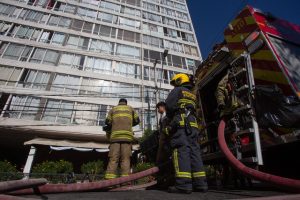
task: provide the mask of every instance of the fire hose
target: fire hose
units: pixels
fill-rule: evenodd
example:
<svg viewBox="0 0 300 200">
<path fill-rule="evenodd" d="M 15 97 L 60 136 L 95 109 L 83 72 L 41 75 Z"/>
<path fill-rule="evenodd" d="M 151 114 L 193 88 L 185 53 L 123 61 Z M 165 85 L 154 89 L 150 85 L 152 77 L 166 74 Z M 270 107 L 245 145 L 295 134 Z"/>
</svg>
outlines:
<svg viewBox="0 0 300 200">
<path fill-rule="evenodd" d="M 101 181 L 84 183 L 60 184 L 48 184 L 38 187 L 34 189 L 27 189 L 19 190 L 11 193 L 9 193 L 14 195 L 25 194 L 30 194 L 39 193 L 43 194 L 56 193 L 77 192 L 90 191 L 97 190 L 117 185 L 132 181 L 157 173 L 160 169 L 158 167 L 154 167 L 147 170 L 133 174 L 130 175 L 126 177 L 115 178 L 115 179 Z"/>
<path fill-rule="evenodd" d="M 39 186 L 44 185 L 47 183 L 47 180 L 43 178 L 38 178 L 40 179 L 36 179 L 20 180 L 16 180 L 10 181 L 0 182 L 0 193 L 6 193 L 6 192 L 18 190 L 28 188 L 35 187 Z"/>
<path fill-rule="evenodd" d="M 235 157 L 227 146 L 224 134 L 224 132 L 226 124 L 224 120 L 221 120 L 221 121 L 218 128 L 218 142 L 221 150 L 224 154 L 227 159 L 231 164 L 235 168 L 246 176 L 260 181 L 268 183 L 281 188 L 281 189 L 285 189 L 290 190 L 297 192 L 300 192 L 300 180 L 297 180 L 278 176 L 270 174 L 255 170 L 246 166 L 237 159 Z"/>
</svg>

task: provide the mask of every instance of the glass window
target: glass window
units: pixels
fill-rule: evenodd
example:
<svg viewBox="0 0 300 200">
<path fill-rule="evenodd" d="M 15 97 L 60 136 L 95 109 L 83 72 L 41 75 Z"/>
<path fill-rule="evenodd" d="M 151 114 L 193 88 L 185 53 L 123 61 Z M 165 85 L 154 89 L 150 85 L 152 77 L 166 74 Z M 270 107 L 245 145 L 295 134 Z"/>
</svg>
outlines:
<svg viewBox="0 0 300 200">
<path fill-rule="evenodd" d="M 74 119 L 74 123 L 83 125 L 92 126 L 104 125 L 104 123 L 106 116 L 107 110 L 107 106 L 101 105 L 92 104 L 82 103 L 77 103 L 75 111 Z"/>
<path fill-rule="evenodd" d="M 106 53 L 113 54 L 113 51 L 114 47 L 113 43 L 109 42 L 103 41 L 93 39 L 91 40 L 90 49 L 91 51 L 95 51 L 102 52 Z"/>
<path fill-rule="evenodd" d="M 30 62 L 38 63 L 42 63 L 41 62 L 46 52 L 46 50 L 44 49 L 36 48 L 32 56 L 31 57 Z"/>
<path fill-rule="evenodd" d="M 17 68 L 5 66 L 0 66 L 0 72 L 1 70 L 0 77 L 0 84 L 2 85 L 7 83 L 7 85 L 12 86 L 14 86 L 19 79 L 19 76 L 22 70 L 20 69 L 22 68 Z M 8 83 L 6 82 L 9 81 Z"/>
<path fill-rule="evenodd" d="M 140 49 L 135 47 L 129 46 L 127 45 L 117 44 L 117 48 L 116 53 L 118 55 L 120 55 L 128 57 L 140 58 Z"/>
<path fill-rule="evenodd" d="M 33 48 L 33 47 L 26 46 L 24 49 L 24 50 L 21 55 L 20 60 L 21 61 L 27 61 L 27 59 L 28 59 Z"/>
<path fill-rule="evenodd" d="M 18 60 L 18 59 L 22 52 L 25 46 L 17 44 L 10 44 L 6 50 L 3 55 L 3 58 L 13 59 L 14 60 Z"/>
<path fill-rule="evenodd" d="M 47 51 L 44 58 L 43 63 L 44 64 L 52 65 L 56 65 L 57 61 L 58 61 L 59 53 L 57 51 L 47 50 Z"/>
<path fill-rule="evenodd" d="M 120 5 L 109 2 L 104 1 L 102 0 L 100 3 L 100 7 L 115 11 L 116 12 L 120 12 L 121 7 Z"/>
<path fill-rule="evenodd" d="M 63 33 L 55 32 L 53 35 L 52 40 L 52 44 L 62 45 L 64 42 L 65 38 L 65 34 Z"/>
<path fill-rule="evenodd" d="M 31 97 L 27 96 L 13 96 L 10 107 L 9 108 L 10 112 L 9 113 L 9 117 L 14 118 L 19 118 L 23 119 L 34 120 L 37 114 L 40 104 L 40 98 Z"/>
<path fill-rule="evenodd" d="M 74 19 L 73 19 L 71 27 L 72 30 L 81 31 L 81 30 L 83 26 L 83 24 L 84 22 L 80 20 Z"/>
<path fill-rule="evenodd" d="M 138 21 L 133 20 L 121 17 L 119 17 L 119 24 L 123 26 L 131 27 L 135 28 L 140 29 L 140 22 Z"/>
<path fill-rule="evenodd" d="M 56 75 L 52 83 L 51 89 L 50 89 L 51 91 L 62 92 L 66 93 L 77 94 L 78 93 L 80 77 L 67 75 L 60 74 L 56 74 Z"/>
<path fill-rule="evenodd" d="M 101 21 L 108 22 L 108 23 L 112 23 L 116 24 L 117 22 L 117 16 L 111 14 L 100 12 L 99 11 L 98 16 L 97 18 Z"/>
<path fill-rule="evenodd" d="M 12 24 L 7 22 L 2 22 L 4 21 L 0 22 L 0 35 L 4 35 L 10 28 Z"/>
<path fill-rule="evenodd" d="M 104 59 L 96 58 L 92 57 L 88 57 L 84 65 L 85 71 L 93 71 L 99 73 L 111 74 L 112 70 L 112 61 Z"/>
<path fill-rule="evenodd" d="M 141 79 L 141 70 L 139 65 L 132 64 L 120 62 L 118 62 L 115 69 L 114 73 L 122 76 L 134 78 L 139 79 Z"/>
<path fill-rule="evenodd" d="M 85 22 L 83 28 L 83 30 L 82 31 L 87 33 L 91 33 L 93 28 L 93 23 L 87 22 Z"/>
</svg>

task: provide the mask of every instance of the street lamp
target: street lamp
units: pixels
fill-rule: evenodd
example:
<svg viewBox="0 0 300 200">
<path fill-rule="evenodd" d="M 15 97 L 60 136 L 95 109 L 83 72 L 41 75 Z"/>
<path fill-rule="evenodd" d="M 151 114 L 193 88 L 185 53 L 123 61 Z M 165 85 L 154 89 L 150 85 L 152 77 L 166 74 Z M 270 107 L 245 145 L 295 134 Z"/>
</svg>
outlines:
<svg viewBox="0 0 300 200">
<path fill-rule="evenodd" d="M 162 69 L 161 73 L 160 88 L 158 89 L 161 90 L 161 88 L 162 82 L 164 74 L 164 66 L 163 62 L 164 63 L 166 58 L 168 54 L 168 50 L 164 50 L 163 54 L 162 63 Z M 161 100 L 160 91 L 159 92 L 159 97 Z"/>
</svg>

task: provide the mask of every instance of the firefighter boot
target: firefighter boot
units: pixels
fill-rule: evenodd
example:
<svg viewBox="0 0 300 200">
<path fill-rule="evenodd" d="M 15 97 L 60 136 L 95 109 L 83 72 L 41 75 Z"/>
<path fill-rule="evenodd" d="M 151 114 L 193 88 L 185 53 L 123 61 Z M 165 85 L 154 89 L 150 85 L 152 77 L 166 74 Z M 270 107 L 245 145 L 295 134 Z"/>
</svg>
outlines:
<svg viewBox="0 0 300 200">
<path fill-rule="evenodd" d="M 185 190 L 174 187 L 176 186 L 172 186 L 168 188 L 168 192 L 171 193 L 176 193 L 187 194 L 191 194 L 192 192 L 192 190 Z"/>
</svg>

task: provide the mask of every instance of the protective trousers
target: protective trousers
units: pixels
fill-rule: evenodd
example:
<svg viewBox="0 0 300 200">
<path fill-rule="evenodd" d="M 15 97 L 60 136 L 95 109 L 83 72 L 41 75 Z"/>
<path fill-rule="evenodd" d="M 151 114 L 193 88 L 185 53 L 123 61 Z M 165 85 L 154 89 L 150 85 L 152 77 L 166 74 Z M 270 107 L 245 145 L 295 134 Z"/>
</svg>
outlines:
<svg viewBox="0 0 300 200">
<path fill-rule="evenodd" d="M 189 120 L 190 125 L 190 130 L 186 130 L 186 127 L 180 126 L 172 136 L 171 139 L 171 144 L 173 151 L 173 164 L 175 169 L 176 187 L 179 189 L 185 190 L 200 189 L 207 188 L 206 176 L 201 156 L 200 147 L 198 141 L 198 137 L 199 131 L 195 124 L 196 118 L 190 115 L 187 120 Z M 178 118 L 182 124 L 183 119 L 180 115 Z"/>
<path fill-rule="evenodd" d="M 132 153 L 132 144 L 127 142 L 114 142 L 116 143 L 111 143 L 109 150 L 109 162 L 107 168 L 106 174 L 105 175 L 105 179 L 108 179 L 117 178 L 117 169 L 120 161 L 121 172 L 121 176 L 124 177 L 124 176 L 128 176 L 130 172 L 130 160 Z"/>
</svg>

